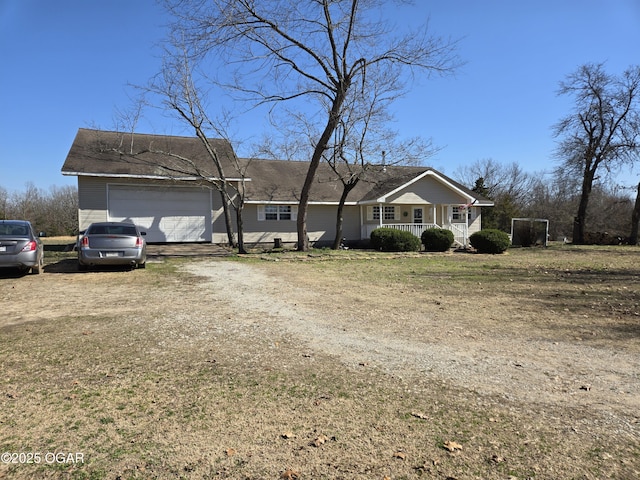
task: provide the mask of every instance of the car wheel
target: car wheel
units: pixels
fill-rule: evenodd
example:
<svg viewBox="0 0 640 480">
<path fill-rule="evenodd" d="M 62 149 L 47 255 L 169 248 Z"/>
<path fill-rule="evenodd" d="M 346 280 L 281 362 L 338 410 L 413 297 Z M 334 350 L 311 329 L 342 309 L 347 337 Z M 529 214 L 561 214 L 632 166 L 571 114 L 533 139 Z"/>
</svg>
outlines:
<svg viewBox="0 0 640 480">
<path fill-rule="evenodd" d="M 146 263 L 139 263 L 141 264 L 137 264 L 137 268 L 141 269 L 145 269 L 146 267 Z"/>
<path fill-rule="evenodd" d="M 34 274 L 38 274 L 42 273 L 43 269 L 43 258 L 40 258 L 39 262 L 31 268 L 31 273 Z"/>
</svg>

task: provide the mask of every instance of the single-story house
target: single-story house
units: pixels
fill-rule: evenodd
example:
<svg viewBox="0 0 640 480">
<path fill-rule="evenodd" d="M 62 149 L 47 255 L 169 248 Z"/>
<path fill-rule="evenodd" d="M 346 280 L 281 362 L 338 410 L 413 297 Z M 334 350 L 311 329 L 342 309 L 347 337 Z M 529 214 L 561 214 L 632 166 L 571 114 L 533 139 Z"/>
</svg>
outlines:
<svg viewBox="0 0 640 480">
<path fill-rule="evenodd" d="M 124 133 L 87 129 L 79 129 L 62 168 L 63 175 L 76 176 L 78 181 L 79 208 L 78 217 L 80 231 L 96 221 L 132 221 L 147 231 L 147 241 L 151 243 L 176 242 L 201 242 L 226 243 L 226 234 L 221 197 L 218 191 L 205 184 L 203 178 L 217 180 L 220 176 L 199 139 L 192 137 Z M 343 235 L 349 243 L 367 240 L 372 230 L 382 226 L 411 231 L 418 236 L 427 228 L 436 226 L 453 230 L 457 244 L 466 245 L 468 236 L 481 228 L 481 207 L 493 206 L 491 202 L 430 167 L 371 165 L 347 198 L 343 213 Z M 238 159 L 245 178 L 246 203 L 243 212 L 245 243 L 273 243 L 276 238 L 286 242 L 297 242 L 296 219 L 300 193 L 309 162 L 254 159 Z M 342 191 L 342 182 L 324 162 L 319 167 L 310 195 L 307 220 L 307 228 L 310 242 L 317 245 L 330 244 L 335 236 L 337 208 Z M 211 144 L 225 165 L 224 174 L 228 182 L 240 182 L 242 177 L 235 166 L 233 149 L 227 141 L 214 139 Z"/>
</svg>

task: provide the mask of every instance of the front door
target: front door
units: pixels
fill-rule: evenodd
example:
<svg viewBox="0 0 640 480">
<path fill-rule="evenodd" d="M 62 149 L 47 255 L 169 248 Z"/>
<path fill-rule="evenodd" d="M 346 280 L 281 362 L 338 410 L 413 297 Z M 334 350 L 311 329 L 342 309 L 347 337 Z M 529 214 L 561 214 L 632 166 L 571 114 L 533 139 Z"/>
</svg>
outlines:
<svg viewBox="0 0 640 480">
<path fill-rule="evenodd" d="M 424 211 L 422 207 L 414 207 L 413 210 L 413 223 L 416 224 L 421 224 L 425 222 L 423 222 L 424 216 Z"/>
</svg>

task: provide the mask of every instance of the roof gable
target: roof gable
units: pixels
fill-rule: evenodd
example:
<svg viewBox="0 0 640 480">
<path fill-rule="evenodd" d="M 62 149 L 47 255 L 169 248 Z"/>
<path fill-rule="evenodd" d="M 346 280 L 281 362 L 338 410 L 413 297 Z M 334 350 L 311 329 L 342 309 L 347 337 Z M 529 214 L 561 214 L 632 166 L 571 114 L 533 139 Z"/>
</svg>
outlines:
<svg viewBox="0 0 640 480">
<path fill-rule="evenodd" d="M 490 203 L 476 193 L 438 172 L 430 168 L 423 172 L 410 178 L 407 182 L 381 194 L 380 197 L 370 200 L 371 202 L 382 203 L 393 202 L 393 201 L 411 194 L 418 198 L 429 203 L 469 203 L 483 201 L 486 203 Z M 419 193 L 422 190 L 430 193 Z"/>
</svg>

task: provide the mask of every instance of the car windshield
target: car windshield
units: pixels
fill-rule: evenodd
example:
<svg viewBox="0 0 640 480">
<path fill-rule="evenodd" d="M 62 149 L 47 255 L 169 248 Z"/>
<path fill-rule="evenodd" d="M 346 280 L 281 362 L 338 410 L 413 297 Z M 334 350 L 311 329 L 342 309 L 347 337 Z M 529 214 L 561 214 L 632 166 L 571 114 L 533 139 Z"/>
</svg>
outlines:
<svg viewBox="0 0 640 480">
<path fill-rule="evenodd" d="M 9 236 L 28 237 L 28 229 L 25 225 L 5 224 L 0 224 L 0 236 Z"/>
<path fill-rule="evenodd" d="M 136 230 L 135 226 L 131 225 L 95 225 L 88 230 L 87 234 L 100 235 L 118 235 L 137 236 Z"/>
</svg>

